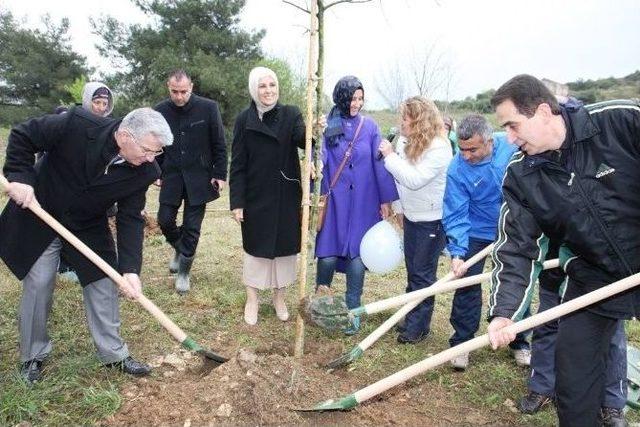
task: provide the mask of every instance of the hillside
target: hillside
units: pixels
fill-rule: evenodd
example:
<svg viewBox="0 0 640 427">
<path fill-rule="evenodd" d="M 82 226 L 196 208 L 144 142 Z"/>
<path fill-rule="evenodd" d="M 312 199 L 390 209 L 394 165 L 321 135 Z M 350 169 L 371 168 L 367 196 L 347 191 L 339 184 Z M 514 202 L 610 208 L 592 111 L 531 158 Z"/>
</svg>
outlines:
<svg viewBox="0 0 640 427">
<path fill-rule="evenodd" d="M 640 70 L 621 78 L 610 77 L 594 80 L 584 80 L 580 79 L 574 82 L 569 82 L 565 83 L 569 89 L 569 95 L 578 98 L 587 104 L 597 102 L 614 99 L 619 99 L 640 98 Z M 490 89 L 476 95 L 475 97 L 468 97 L 463 100 L 452 101 L 449 105 L 449 109 L 456 111 L 470 111 L 486 114 L 491 113 L 490 99 L 496 89 Z"/>
</svg>

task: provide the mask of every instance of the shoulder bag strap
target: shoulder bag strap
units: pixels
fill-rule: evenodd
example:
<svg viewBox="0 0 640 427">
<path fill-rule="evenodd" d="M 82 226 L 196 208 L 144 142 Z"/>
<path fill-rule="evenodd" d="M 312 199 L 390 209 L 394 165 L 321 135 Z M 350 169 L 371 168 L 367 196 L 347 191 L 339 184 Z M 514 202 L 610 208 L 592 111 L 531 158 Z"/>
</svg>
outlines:
<svg viewBox="0 0 640 427">
<path fill-rule="evenodd" d="M 364 117 L 362 115 L 360 121 L 353 138 L 349 144 L 342 161 L 334 175 L 330 183 L 329 190 L 328 192 L 331 192 L 331 190 L 336 184 L 347 162 L 351 156 L 354 144 L 357 138 L 362 127 L 364 121 Z"/>
</svg>

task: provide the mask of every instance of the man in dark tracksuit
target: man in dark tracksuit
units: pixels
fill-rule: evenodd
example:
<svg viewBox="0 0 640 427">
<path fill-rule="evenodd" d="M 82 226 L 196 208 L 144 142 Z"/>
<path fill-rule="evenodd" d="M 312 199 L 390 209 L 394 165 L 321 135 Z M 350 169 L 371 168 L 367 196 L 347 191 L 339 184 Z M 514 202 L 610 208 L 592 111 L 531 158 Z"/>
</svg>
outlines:
<svg viewBox="0 0 640 427">
<path fill-rule="evenodd" d="M 521 316 L 533 293 L 534 284 L 547 251 L 548 239 L 560 241 L 559 258 L 568 278 L 563 298 L 568 301 L 640 271 L 640 127 L 640 105 L 630 101 L 614 101 L 576 108 L 560 107 L 555 98 L 543 84 L 532 76 L 519 75 L 506 82 L 491 99 L 499 122 L 522 151 L 514 156 L 508 167 L 503 184 L 504 201 L 499 222 L 499 234 L 494 253 L 495 264 L 489 310 L 489 335 L 493 348 L 507 344 L 514 336 L 503 329 Z M 631 318 L 637 314 L 637 291 L 630 290 L 563 317 L 559 322 L 556 349 L 556 394 L 560 426 L 597 426 L 606 415 L 599 411 L 605 388 L 606 359 L 612 336 L 622 320 Z"/>
<path fill-rule="evenodd" d="M 117 288 L 104 272 L 58 236 L 56 232 L 26 208 L 32 203 L 37 203 L 107 262 L 124 276 L 127 286 L 120 290 L 132 299 L 138 296 L 142 286 L 139 276 L 141 270 L 144 222 L 141 212 L 144 207 L 147 187 L 161 175 L 155 157 L 173 139 L 169 127 L 160 114 L 148 108 L 131 111 L 121 122 L 95 115 L 81 108 L 73 108 L 65 115 L 48 115 L 30 120 L 15 127 L 9 135 L 4 173 L 9 182 L 7 192 L 11 200 L 0 215 L 0 256 L 12 272 L 22 281 L 23 291 L 19 315 L 21 374 L 30 383 L 40 379 L 42 363 L 51 351 L 52 345 L 47 330 L 47 325 L 60 255 L 64 254 L 80 279 L 88 325 L 101 362 L 108 366 L 117 367 L 130 374 L 145 375 L 151 371 L 148 366 L 133 359 L 119 333 L 120 320 Z M 117 235 L 117 254 L 105 211 L 116 202 L 119 206 L 116 219 Z M 34 160 L 36 152 L 46 152 L 35 167 Z"/>
<path fill-rule="evenodd" d="M 223 124 L 217 102 L 192 94 L 193 85 L 189 76 L 181 69 L 169 74 L 167 82 L 170 98 L 156 105 L 155 109 L 161 113 L 170 125 L 174 138 L 173 146 L 167 148 L 160 162 L 162 170 L 161 188 L 159 202 L 158 222 L 165 237 L 175 250 L 175 255 L 169 266 L 171 272 L 178 273 L 175 285 L 177 291 L 181 294 L 186 293 L 190 288 L 189 274 L 194 258 L 207 203 L 218 198 L 226 183 L 227 167 L 227 158 Z M 184 199 L 184 208 L 182 225 L 178 228 L 176 221 L 178 210 Z"/>
<path fill-rule="evenodd" d="M 558 321 L 554 320 L 539 326 L 533 329 L 531 345 L 531 374 L 527 384 L 528 392 L 518 403 L 518 408 L 522 413 L 533 414 L 555 399 L 555 351 L 558 326 Z M 602 402 L 603 417 L 605 426 L 612 426 L 624 425 L 624 417 L 622 411 L 626 404 L 627 396 L 627 375 L 626 338 L 623 322 L 619 322 L 609 347 L 607 358 L 607 367 L 605 383 L 605 391 Z M 561 296 L 564 292 L 566 275 L 560 267 L 542 271 L 539 276 L 539 303 L 538 314 L 554 307 L 562 302 Z M 546 259 L 554 259 L 558 258 L 559 245 L 555 241 L 550 241 Z"/>
</svg>

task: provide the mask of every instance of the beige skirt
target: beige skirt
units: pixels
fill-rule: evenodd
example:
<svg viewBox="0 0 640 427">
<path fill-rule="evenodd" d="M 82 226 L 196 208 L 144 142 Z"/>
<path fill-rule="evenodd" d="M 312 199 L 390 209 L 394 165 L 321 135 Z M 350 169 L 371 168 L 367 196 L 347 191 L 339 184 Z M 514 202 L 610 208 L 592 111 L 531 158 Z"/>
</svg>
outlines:
<svg viewBox="0 0 640 427">
<path fill-rule="evenodd" d="M 243 259 L 243 281 L 246 286 L 261 289 L 282 288 L 292 283 L 296 280 L 297 272 L 297 255 L 278 257 L 272 259 L 256 257 L 250 255 L 245 252 Z"/>
</svg>

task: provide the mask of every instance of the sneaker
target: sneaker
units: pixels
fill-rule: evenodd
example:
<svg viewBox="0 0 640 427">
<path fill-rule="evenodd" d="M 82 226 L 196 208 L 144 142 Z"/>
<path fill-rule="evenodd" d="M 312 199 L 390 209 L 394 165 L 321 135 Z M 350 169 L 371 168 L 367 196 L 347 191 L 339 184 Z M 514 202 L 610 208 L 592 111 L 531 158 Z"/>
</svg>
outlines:
<svg viewBox="0 0 640 427">
<path fill-rule="evenodd" d="M 623 409 L 606 407 L 602 407 L 600 413 L 601 422 L 603 427 L 628 427 L 629 425 L 624 416 Z"/>
<path fill-rule="evenodd" d="M 517 407 L 523 414 L 534 414 L 536 413 L 545 406 L 554 400 L 549 396 L 537 393 L 533 391 L 529 391 L 529 393 L 525 396 L 518 402 Z"/>
<path fill-rule="evenodd" d="M 514 350 L 511 350 L 512 355 L 515 359 L 516 365 L 523 367 L 529 367 L 531 359 L 531 351 L 528 349 L 518 349 Z"/>
<path fill-rule="evenodd" d="M 42 366 L 43 362 L 40 360 L 33 359 L 26 362 L 22 363 L 21 367 L 20 374 L 27 384 L 31 385 L 39 381 L 42 377 Z"/>
<path fill-rule="evenodd" d="M 427 338 L 428 334 L 423 332 L 419 334 L 416 336 L 412 336 L 405 331 L 401 333 L 400 333 L 397 338 L 397 342 L 401 344 L 416 344 L 422 341 Z"/>
<path fill-rule="evenodd" d="M 109 368 L 114 368 L 131 375 L 136 376 L 144 376 L 148 375 L 151 371 L 150 366 L 144 363 L 137 361 L 130 356 L 129 356 L 124 359 L 118 362 L 110 363 L 103 365 Z"/>
<path fill-rule="evenodd" d="M 468 367 L 469 361 L 469 353 L 464 353 L 464 354 L 457 356 L 451 360 L 451 364 L 454 369 L 458 371 L 464 371 Z"/>
</svg>

